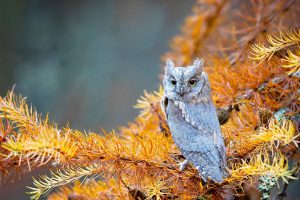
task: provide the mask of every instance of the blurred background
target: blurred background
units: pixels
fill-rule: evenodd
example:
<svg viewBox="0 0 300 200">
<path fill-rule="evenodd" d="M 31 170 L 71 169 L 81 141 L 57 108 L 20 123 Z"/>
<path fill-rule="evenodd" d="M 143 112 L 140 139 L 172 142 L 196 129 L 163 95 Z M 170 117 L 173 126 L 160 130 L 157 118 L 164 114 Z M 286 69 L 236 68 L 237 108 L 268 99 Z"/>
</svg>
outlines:
<svg viewBox="0 0 300 200">
<path fill-rule="evenodd" d="M 99 132 L 100 128 L 108 130 L 124 125 L 138 115 L 138 111 L 132 107 L 144 89 L 151 91 L 157 89 L 160 83 L 158 77 L 160 69 L 160 56 L 167 51 L 169 39 L 180 31 L 180 26 L 191 10 L 195 0 L 182 1 L 162 0 L 87 0 L 1 0 L 0 7 L 0 95 L 2 96 L 15 85 L 15 91 L 23 96 L 28 98 L 28 102 L 44 115 L 49 112 L 50 119 L 65 127 L 68 122 L 73 129 L 88 130 Z M 44 173 L 43 168 L 27 176 L 22 176 L 20 181 L 17 176 L 14 184 L 1 179 L 0 199 L 29 199 L 26 187 L 32 185 L 31 176 Z"/>
</svg>

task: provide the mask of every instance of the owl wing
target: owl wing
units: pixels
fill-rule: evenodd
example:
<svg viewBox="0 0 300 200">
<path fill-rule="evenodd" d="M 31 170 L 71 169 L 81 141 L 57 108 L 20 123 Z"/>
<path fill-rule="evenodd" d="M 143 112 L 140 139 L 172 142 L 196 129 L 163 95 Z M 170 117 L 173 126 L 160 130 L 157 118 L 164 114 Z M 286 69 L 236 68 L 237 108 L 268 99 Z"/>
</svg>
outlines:
<svg viewBox="0 0 300 200">
<path fill-rule="evenodd" d="M 193 104 L 192 103 L 188 104 L 184 104 L 180 102 L 179 101 L 178 106 L 181 110 L 183 116 L 187 122 L 188 123 L 197 129 L 203 134 L 206 134 L 211 135 L 215 137 L 215 139 L 220 139 L 217 137 L 222 137 L 220 133 L 221 133 L 220 126 L 215 108 L 212 102 L 209 99 L 209 101 L 201 103 Z"/>
<path fill-rule="evenodd" d="M 161 108 L 163 112 L 165 115 L 166 119 L 168 119 L 167 111 L 167 107 L 169 102 L 169 99 L 165 96 L 164 96 L 161 101 Z"/>
<path fill-rule="evenodd" d="M 189 141 L 185 143 L 184 141 L 183 144 L 185 145 L 180 145 L 182 150 L 189 152 L 195 152 L 199 153 L 199 155 L 203 156 L 207 160 L 208 164 L 220 166 L 220 158 L 217 156 L 218 154 L 215 144 L 214 146 L 211 140 L 210 142 L 208 139 L 203 139 L 202 137 L 201 142 L 196 141 L 194 142 Z"/>
<path fill-rule="evenodd" d="M 219 119 L 216 111 L 215 107 L 212 102 L 210 102 L 207 104 L 202 105 L 203 109 L 197 114 L 191 116 L 195 116 L 190 118 L 195 121 L 195 122 L 199 130 L 201 130 L 205 129 L 204 131 L 205 133 L 209 133 L 209 135 L 212 135 L 213 140 L 219 152 L 220 157 L 225 165 L 226 161 L 225 154 L 226 150 L 224 144 L 224 140 L 222 135 L 221 132 Z M 193 106 L 187 108 L 187 113 L 191 113 L 193 109 L 194 110 L 198 110 L 197 109 L 193 107 L 198 107 L 198 105 Z"/>
<path fill-rule="evenodd" d="M 183 116 L 187 122 L 198 130 L 202 138 L 198 142 L 202 145 L 201 147 L 196 144 L 190 143 L 191 147 L 189 148 L 187 145 L 186 150 L 189 151 L 198 151 L 201 153 L 203 148 L 212 152 L 210 156 L 209 153 L 204 154 L 210 159 L 214 159 L 209 161 L 210 163 L 214 163 L 213 160 L 217 161 L 218 165 L 225 169 L 226 163 L 226 152 L 221 132 L 218 118 L 215 107 L 211 101 L 205 103 L 193 104 L 189 104 L 179 105 L 180 110 L 181 109 Z M 203 137 L 209 138 L 209 141 L 205 142 L 202 140 L 206 140 Z"/>
<path fill-rule="evenodd" d="M 211 140 L 207 139 L 201 138 L 202 143 L 198 142 L 192 142 L 190 141 L 181 143 L 180 148 L 185 158 L 195 166 L 199 172 L 202 178 L 205 180 L 208 178 L 214 181 L 215 182 L 222 182 L 223 179 L 226 175 L 226 171 L 224 171 L 224 167 L 222 158 L 219 157 L 219 151 L 217 146 L 213 144 Z"/>
</svg>

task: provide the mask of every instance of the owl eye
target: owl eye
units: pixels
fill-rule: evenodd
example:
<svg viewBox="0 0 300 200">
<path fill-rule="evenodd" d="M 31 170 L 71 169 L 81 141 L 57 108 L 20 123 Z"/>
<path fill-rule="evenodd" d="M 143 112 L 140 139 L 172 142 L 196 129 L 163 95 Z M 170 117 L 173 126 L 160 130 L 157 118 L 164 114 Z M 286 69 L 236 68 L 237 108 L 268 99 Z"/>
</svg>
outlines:
<svg viewBox="0 0 300 200">
<path fill-rule="evenodd" d="M 174 86 L 175 86 L 177 82 L 175 81 L 177 80 L 171 80 L 171 84 Z"/>
<path fill-rule="evenodd" d="M 191 86 L 195 86 L 196 84 L 196 80 L 189 80 L 189 85 Z"/>
</svg>

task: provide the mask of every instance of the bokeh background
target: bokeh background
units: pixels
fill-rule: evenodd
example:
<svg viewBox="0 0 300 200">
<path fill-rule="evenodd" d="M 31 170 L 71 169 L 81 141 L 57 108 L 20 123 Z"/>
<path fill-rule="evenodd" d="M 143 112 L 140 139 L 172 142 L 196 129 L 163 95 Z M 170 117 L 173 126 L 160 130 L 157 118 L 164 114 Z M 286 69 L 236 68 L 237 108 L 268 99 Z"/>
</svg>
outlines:
<svg viewBox="0 0 300 200">
<path fill-rule="evenodd" d="M 82 130 L 89 130 L 99 132 L 100 128 L 110 130 L 125 124 L 137 115 L 139 111 L 132 107 L 144 89 L 151 91 L 159 87 L 160 56 L 167 51 L 169 39 L 180 31 L 180 27 L 186 15 L 190 13 L 195 0 L 178 1 L 166 0 L 49 0 L 0 0 L 0 95 L 2 96 L 15 85 L 15 91 L 28 98 L 28 102 L 44 114 L 49 113 L 51 120 L 57 122 L 59 126 L 65 126 L 68 122 L 70 127 Z M 16 177 L 14 183 L 2 179 L 0 189 L 0 199 L 29 199 L 25 186 L 30 186 L 32 182 L 31 176 L 46 172 L 42 169 L 20 178 Z"/>
</svg>

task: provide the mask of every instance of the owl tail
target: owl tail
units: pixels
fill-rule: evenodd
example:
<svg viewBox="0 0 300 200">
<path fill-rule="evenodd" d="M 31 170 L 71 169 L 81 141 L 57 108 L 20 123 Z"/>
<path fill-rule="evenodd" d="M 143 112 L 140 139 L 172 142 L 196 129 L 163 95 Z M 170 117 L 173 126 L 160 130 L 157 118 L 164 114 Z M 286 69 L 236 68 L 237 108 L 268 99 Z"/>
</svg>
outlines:
<svg viewBox="0 0 300 200">
<path fill-rule="evenodd" d="M 202 171 L 201 169 L 197 168 L 198 171 L 201 178 L 206 182 L 208 181 L 206 180 L 210 180 L 216 183 L 220 183 L 224 181 L 224 179 L 228 176 L 228 172 L 223 170 L 219 168 L 214 168 L 216 167 L 212 168 L 211 169 L 206 171 Z"/>
<path fill-rule="evenodd" d="M 225 163 L 219 162 L 209 157 L 207 154 L 199 152 L 187 151 L 182 150 L 183 155 L 184 155 L 188 162 L 189 162 L 194 165 L 199 173 L 200 177 L 204 180 L 203 181 L 207 182 L 207 180 L 210 180 L 216 183 L 221 183 L 228 176 L 228 172 L 227 172 Z"/>
</svg>

